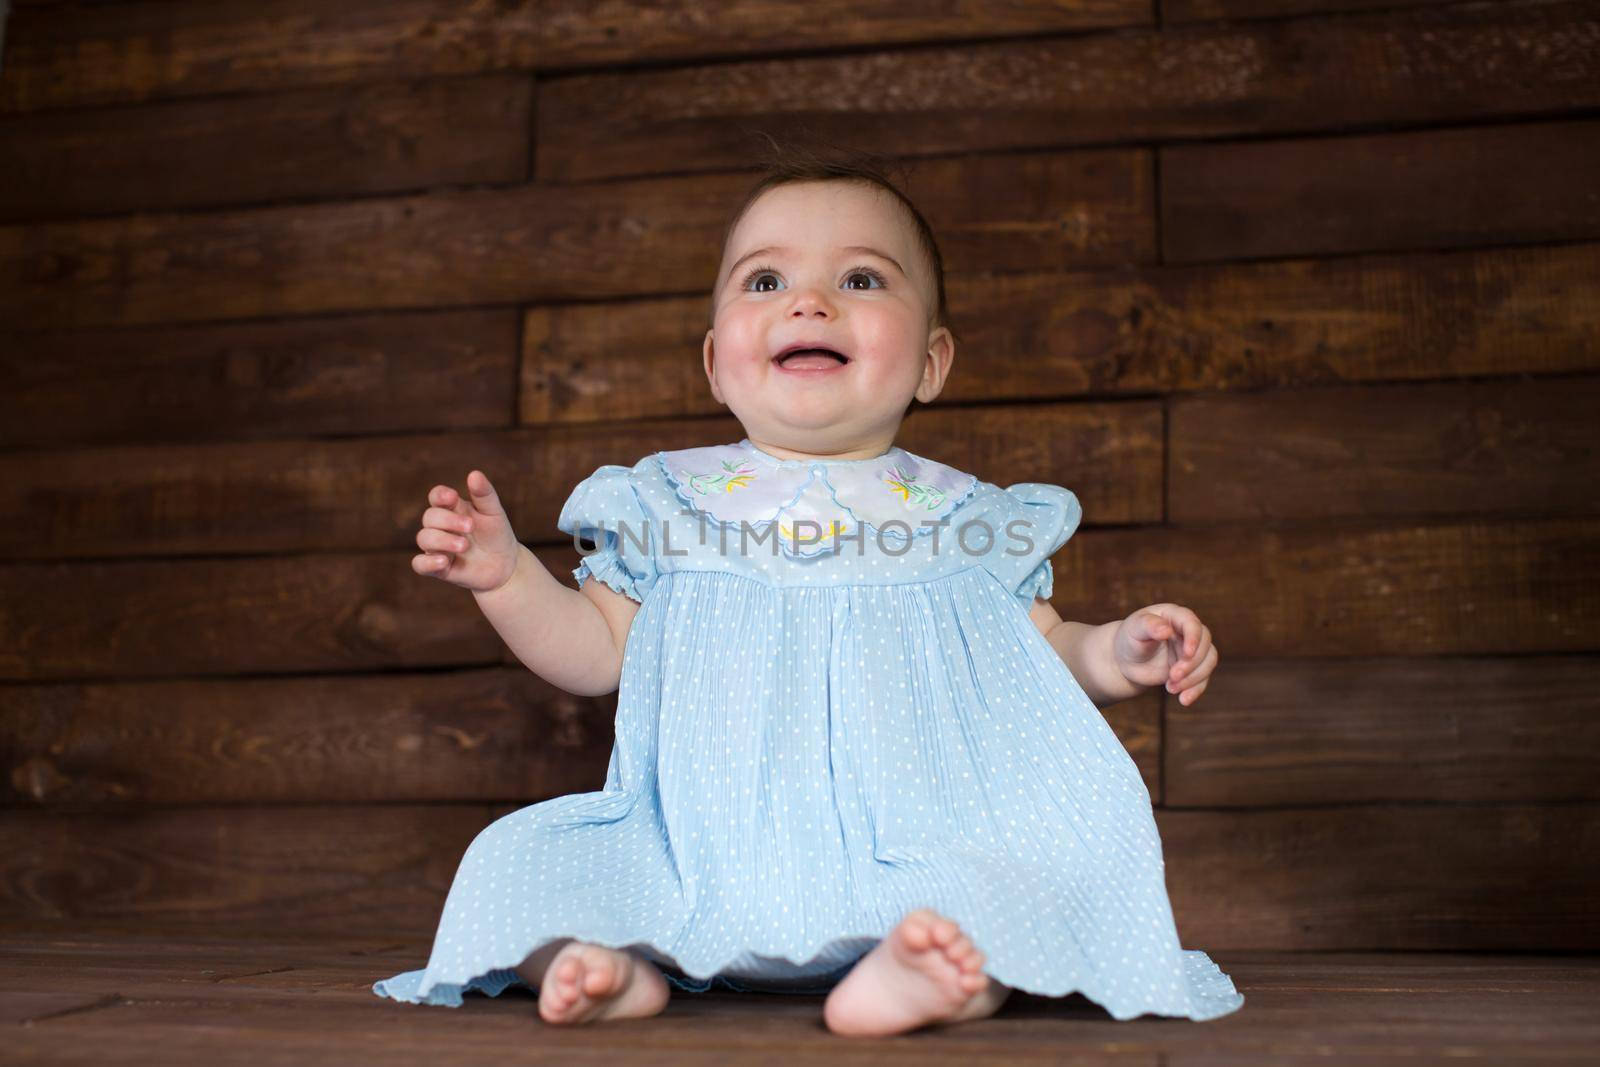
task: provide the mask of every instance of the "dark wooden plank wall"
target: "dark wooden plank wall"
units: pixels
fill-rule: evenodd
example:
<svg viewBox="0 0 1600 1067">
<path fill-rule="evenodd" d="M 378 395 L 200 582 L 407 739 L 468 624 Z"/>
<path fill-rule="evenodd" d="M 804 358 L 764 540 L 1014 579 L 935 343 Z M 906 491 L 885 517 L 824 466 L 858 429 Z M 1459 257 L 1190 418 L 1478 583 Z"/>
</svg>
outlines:
<svg viewBox="0 0 1600 1067">
<path fill-rule="evenodd" d="M 1151 784 L 1184 942 L 1214 948 L 1594 949 L 1600 942 L 1596 902 L 1600 477 L 1600 2 L 1391 3 L 1363 0 L 1099 0 L 909 5 L 872 0 L 629 7 L 578 0 L 467 6 L 438 0 L 20 0 L 6 28 L 0 116 L 0 745 L 1 908 L 25 916 L 183 919 L 311 930 L 430 931 L 463 848 L 497 814 L 602 782 L 615 703 L 556 692 L 515 663 L 465 594 L 409 570 L 426 489 L 480 466 L 497 480 L 523 537 L 562 575 L 578 558 L 553 525 L 567 490 L 598 464 L 739 436 L 706 391 L 697 353 L 721 224 L 752 176 L 753 131 L 805 130 L 904 157 L 911 191 L 942 236 L 960 350 L 946 397 L 908 420 L 901 443 L 1000 481 L 1051 480 L 1079 492 L 1086 523 L 1055 561 L 1062 615 L 1098 623 L 1159 599 L 1191 604 L 1215 630 L 1222 669 L 1193 709 L 1155 692 L 1106 711 Z"/>
</svg>

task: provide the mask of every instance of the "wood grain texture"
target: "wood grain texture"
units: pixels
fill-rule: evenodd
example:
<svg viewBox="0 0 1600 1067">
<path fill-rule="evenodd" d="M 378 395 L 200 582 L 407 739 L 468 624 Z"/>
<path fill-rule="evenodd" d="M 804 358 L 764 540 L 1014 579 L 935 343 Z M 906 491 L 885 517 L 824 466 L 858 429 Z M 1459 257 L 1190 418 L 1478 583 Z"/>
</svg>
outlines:
<svg viewBox="0 0 1600 1067">
<path fill-rule="evenodd" d="M 1169 601 L 1193 608 L 1212 631 L 1222 666 L 1196 707 L 1154 690 L 1103 711 L 1156 802 L 1175 914 L 1187 945 L 1325 950 L 1591 950 L 1600 940 L 1593 890 L 1600 820 L 1592 766 L 1600 527 L 1592 497 L 1600 324 L 1600 11 L 1592 0 L 1374 4 L 1369 0 L 1029 0 L 996 5 L 684 4 L 123 0 L 27 4 L 8 24 L 0 87 L 0 432 L 0 766 L 0 914 L 140 931 L 173 920 L 259 934 L 260 965 L 241 967 L 243 949 L 120 943 L 57 985 L 47 942 L 0 967 L 0 1014 L 22 1035 L 76 1028 L 98 1063 L 202 1049 L 219 1031 L 315 1057 L 341 1045 L 309 1027 L 295 990 L 317 990 L 319 1015 L 376 1007 L 370 980 L 420 964 L 426 941 L 380 963 L 389 935 L 425 938 L 473 835 L 520 805 L 601 785 L 615 699 L 572 697 L 527 673 L 463 591 L 411 570 L 427 489 L 485 470 L 538 559 L 570 589 L 578 552 L 554 525 L 565 496 L 599 465 L 742 436 L 740 424 L 710 397 L 699 355 L 724 224 L 757 176 L 758 131 L 805 133 L 886 154 L 941 241 L 959 355 L 945 395 L 907 418 L 896 443 L 1003 485 L 1047 481 L 1079 494 L 1084 524 L 1054 558 L 1056 610 L 1093 625 Z M 1413 1061 L 1448 1020 L 1448 1051 L 1500 1062 L 1528 1052 L 1533 1000 L 1569 1062 L 1595 1043 L 1570 975 L 1548 961 L 1519 987 L 1479 964 L 1354 960 L 1306 1007 L 1311 961 L 1263 962 L 1250 1012 L 1186 1045 L 1093 1037 L 1092 1049 L 1142 1063 L 1378 1054 Z M 840 1055 L 803 1004 L 706 1043 L 706 1002 L 663 1032 L 615 1030 L 628 1053 L 736 1059 Z M 291 963 L 261 942 L 282 931 L 357 933 L 369 972 L 334 950 Z M 980 1041 L 919 1049 L 918 1060 L 1005 1058 Z M 582 1034 L 553 1035 L 577 1060 L 614 1060 Z M 1015 1059 L 1057 1063 L 1064 1046 L 1027 1039 Z M 1232 1044 L 1217 1037 L 1263 1016 L 1269 1025 Z"/>
<path fill-rule="evenodd" d="M 0 695 L 0 752 L 9 771 L 0 804 L 72 809 L 191 805 L 469 801 L 523 797 L 535 799 L 601 788 L 612 744 L 616 697 L 580 698 L 550 685 L 519 664 L 513 667 L 358 675 L 198 679 L 8 687 Z"/>
<path fill-rule="evenodd" d="M 1169 807 L 1235 808 L 1380 803 L 1399 804 L 1572 803 L 1600 801 L 1592 755 L 1600 746 L 1600 698 L 1593 683 L 1598 661 L 1593 654 L 1416 658 L 1403 654 L 1380 658 L 1241 660 L 1231 655 L 1228 635 L 1219 633 L 1220 667 L 1198 705 L 1186 706 L 1164 693 L 1164 803 Z"/>
<path fill-rule="evenodd" d="M 529 75 L 509 74 L 254 96 L 0 117 L 0 222 L 390 193 L 458 184 L 502 184 L 523 181 L 529 167 L 532 81 Z"/>
<path fill-rule="evenodd" d="M 541 1026 L 532 989 L 510 988 L 496 998 L 472 996 L 457 1010 L 437 1011 L 386 1004 L 372 995 L 371 982 L 425 962 L 431 940 L 416 931 L 392 935 L 273 927 L 222 927 L 164 916 L 134 920 L 22 918 L 0 928 L 0 1010 L 16 1025 L 10 1048 L 23 1062 L 79 1061 L 151 1063 L 174 1056 L 230 1067 L 258 1062 L 262 1046 L 314 1067 L 365 1061 L 492 1059 L 534 1037 L 540 1051 L 524 1059 L 577 1064 L 645 1062 L 668 1066 L 778 1059 L 802 1067 L 862 1067 L 884 1061 L 883 1042 L 855 1042 L 829 1033 L 820 1020 L 823 997 L 725 993 L 675 994 L 663 1013 L 618 1026 Z M 1543 1067 L 1582 1061 L 1598 1039 L 1592 1009 L 1600 968 L 1593 956 L 1465 953 L 1296 952 L 1230 949 L 1213 957 L 1246 996 L 1247 1012 L 1209 1026 L 1185 1026 L 1158 1015 L 1117 1022 L 1081 994 L 1052 999 L 1014 990 L 993 1018 L 918 1033 L 914 1062 L 944 1066 L 978 1062 L 1133 1067 L 1278 1067 L 1467 1063 Z"/>
<path fill-rule="evenodd" d="M 1600 427 L 1590 415 L 1600 408 L 1600 376 L 1346 387 L 1174 397 L 1168 401 L 1168 520 L 1185 524 L 1287 519 L 1312 520 L 1379 514 L 1397 519 L 1430 516 L 1589 515 L 1600 513 L 1593 487 L 1600 482 Z"/>
<path fill-rule="evenodd" d="M 1156 814 L 1175 921 L 1186 943 L 1216 949 L 1535 949 L 1593 951 L 1600 939 L 1590 893 L 1600 850 L 1600 805 L 1352 806 L 1309 810 L 1163 811 Z M 429 930 L 465 847 L 492 820 L 524 806 L 510 805 L 380 805 L 153 809 L 134 812 L 0 811 L 0 844 L 8 855 L 9 877 L 0 884 L 0 909 L 11 917 L 158 918 L 180 912 L 215 923 L 368 933 Z M 1542 887 L 1531 901 L 1525 887 L 1531 879 Z"/>
<path fill-rule="evenodd" d="M 1600 169 L 1600 121 L 1513 124 L 1371 135 L 1163 148 L 1161 162 L 1163 259 L 1171 263 L 1289 255 L 1302 256 L 1586 239 L 1600 236 L 1600 200 L 1591 177 Z"/>
<path fill-rule="evenodd" d="M 0 393 L 0 447 L 12 449 L 188 441 L 339 436 L 508 428 L 515 420 L 509 396 L 517 377 L 518 313 L 501 309 L 340 316 L 134 329 L 100 328 L 0 337 L 0 374 L 8 384 Z"/>
<path fill-rule="evenodd" d="M 1271 388 L 1497 375 L 1541 375 L 1600 370 L 1600 244 L 1361 257 L 951 278 L 947 293 L 957 345 L 953 369 L 936 404 Z M 702 343 L 709 325 L 705 299 L 689 296 L 534 307 L 524 321 L 519 419 L 524 423 L 585 422 L 719 412 L 703 372 Z"/>
<path fill-rule="evenodd" d="M 0 631 L 6 643 L 0 651 L 0 679 L 38 681 L 81 681 L 314 672 L 376 671 L 401 667 L 484 667 L 510 661 L 510 653 L 467 594 L 438 580 L 423 580 L 409 565 L 413 552 L 352 554 L 313 553 L 255 558 L 61 563 L 0 567 Z M 574 567 L 577 551 L 568 549 Z"/>
<path fill-rule="evenodd" d="M 1599 520 L 1593 518 L 1406 521 L 1372 516 L 1320 523 L 1245 523 L 1195 528 L 1171 527 L 1081 531 L 1054 558 L 1054 604 L 1063 617 L 1099 621 L 1123 618 L 1140 605 L 1171 601 L 1192 608 L 1212 630 L 1220 647 L 1236 658 L 1383 656 L 1400 650 L 1406 655 L 1484 655 L 1593 651 L 1600 592 Z"/>
<path fill-rule="evenodd" d="M 565 539 L 555 528 L 561 506 L 574 487 L 604 462 L 630 466 L 653 451 L 737 441 L 744 435 L 735 419 L 720 419 L 656 420 L 630 425 L 626 438 L 605 427 L 555 427 L 533 430 L 203 444 L 154 445 L 0 454 L 0 482 L 17 488 L 0 501 L 0 530 L 10 525 L 14 555 L 39 559 L 297 552 L 412 547 L 434 484 L 463 488 L 468 473 L 481 469 L 495 486 L 519 536 L 530 544 Z M 903 448 L 930 458 L 965 456 L 961 468 L 1000 485 L 1036 480 L 1072 485 L 1097 506 L 1097 522 L 1150 522 L 1160 519 L 1162 414 L 1154 402 L 1127 402 L 1107 405 L 1023 406 L 971 415 L 928 408 L 907 422 Z"/>
<path fill-rule="evenodd" d="M 1600 572 L 1592 546 L 1600 531 L 1598 519 L 1400 524 L 1375 519 L 1324 526 L 1080 529 L 1054 557 L 1054 604 L 1062 617 L 1094 624 L 1123 618 L 1141 605 L 1171 601 L 1190 607 L 1209 625 L 1220 650 L 1235 658 L 1382 656 L 1403 648 L 1406 655 L 1494 655 L 1592 651 Z M 263 558 L 14 564 L 0 572 L 0 680 L 37 682 L 491 665 L 512 660 L 498 636 L 461 590 L 413 573 L 409 551 L 355 554 L 321 553 Z M 537 550 L 546 567 L 568 585 L 579 554 L 570 545 Z"/>
<path fill-rule="evenodd" d="M 518 365 L 518 318 L 521 322 L 520 421 L 532 424 L 722 414 L 706 383 L 700 356 L 707 301 L 687 296 L 457 312 L 381 314 L 15 334 L 0 339 L 0 445 L 11 448 L 489 428 L 509 425 L 508 377 Z M 1557 374 L 1600 369 L 1599 244 L 1248 264 L 952 278 L 948 293 L 958 342 L 955 366 L 938 404 L 1521 374 Z"/>
<path fill-rule="evenodd" d="M 437 1011 L 386 1004 L 372 995 L 371 982 L 425 962 L 431 940 L 410 930 L 390 936 L 335 930 L 312 932 L 282 927 L 209 927 L 165 915 L 158 920 L 12 919 L 0 931 L 0 1011 L 17 1024 L 10 1048 L 23 1062 L 78 1061 L 149 1063 L 172 1057 L 227 1066 L 257 1063 L 263 1046 L 298 1064 L 340 1066 L 351 1062 L 504 1058 L 506 1048 L 537 1042 L 532 1061 L 587 1064 L 648 1062 L 666 1067 L 779 1059 L 803 1067 L 860 1067 L 884 1061 L 883 1042 L 857 1042 L 829 1033 L 820 1020 L 823 997 L 731 993 L 675 994 L 663 1013 L 618 1026 L 546 1027 L 536 1020 L 534 991 L 512 987 L 496 998 L 472 996 L 457 1010 Z M 918 1033 L 914 1061 L 938 1066 L 981 1062 L 1128 1067 L 1279 1067 L 1339 1067 L 1460 1062 L 1539 1067 L 1583 1061 L 1598 1038 L 1592 1010 L 1600 969 L 1594 957 L 1464 953 L 1312 953 L 1236 949 L 1217 952 L 1214 958 L 1246 996 L 1247 1013 L 1207 1026 L 1185 1026 L 1158 1015 L 1117 1022 L 1081 994 L 1052 999 L 1014 990 L 994 1018 Z"/>
<path fill-rule="evenodd" d="M 735 173 L 557 187 L 537 185 L 194 214 L 160 214 L 0 227 L 0 320 L 17 332 L 355 310 L 407 309 L 712 291 L 725 223 L 755 179 Z M 941 238 L 948 273 L 1060 269 L 1152 261 L 1155 255 L 1152 156 L 1146 151 L 1110 151 L 930 161 L 910 183 Z"/>
<path fill-rule="evenodd" d="M 1232 20 L 1283 18 L 1328 13 L 1394 8 L 1393 0 L 1162 0 L 1161 19 L 1164 26 L 1225 19 Z M 1406 7 L 1452 4 L 1460 0 L 1407 0 Z"/>
<path fill-rule="evenodd" d="M 0 691 L 0 763 L 7 771 L 0 807 L 127 810 L 158 806 L 497 801 L 516 797 L 531 801 L 603 788 L 614 738 L 615 696 L 573 697 L 516 663 L 510 667 L 362 675 L 195 679 L 9 686 Z M 1106 719 L 1139 768 L 1153 799 L 1160 796 L 1161 697 L 1155 691 L 1104 709 Z"/>
<path fill-rule="evenodd" d="M 1300 949 L 1331 950 L 1380 947 L 1393 950 L 1445 949 L 1587 951 L 1600 942 L 1600 918 L 1593 906 L 1592 882 L 1600 870 L 1600 805 L 1585 803 L 1556 805 L 1352 805 L 1338 808 L 1162 812 L 1158 818 L 1176 922 L 1195 943 L 1241 948 L 1291 944 Z"/>
<path fill-rule="evenodd" d="M 15 10 L 7 28 L 6 77 L 0 85 L 0 110 L 18 111 L 152 100 L 165 97 L 265 91 L 511 70 L 556 69 L 919 42 L 1152 24 L 1150 0 L 1010 0 L 1002 4 L 974 1 L 912 7 L 889 0 L 823 0 L 802 6 L 768 1 L 724 4 L 713 12 L 692 0 L 626 6 L 594 0 L 504 0 L 495 4 L 458 4 L 443 0 L 347 0 L 332 6 L 315 0 L 213 1 L 135 0 L 97 8 L 90 19 L 69 7 Z"/>
<path fill-rule="evenodd" d="M 537 178 L 563 182 L 660 170 L 719 169 L 744 165 L 761 143 L 754 131 L 808 132 L 843 143 L 903 156 L 1322 131 L 1381 124 L 1442 122 L 1561 113 L 1600 105 L 1600 18 L 1591 2 L 1466 4 L 1327 17 L 1083 34 L 1027 40 L 557 76 L 543 82 L 537 99 Z"/>
</svg>

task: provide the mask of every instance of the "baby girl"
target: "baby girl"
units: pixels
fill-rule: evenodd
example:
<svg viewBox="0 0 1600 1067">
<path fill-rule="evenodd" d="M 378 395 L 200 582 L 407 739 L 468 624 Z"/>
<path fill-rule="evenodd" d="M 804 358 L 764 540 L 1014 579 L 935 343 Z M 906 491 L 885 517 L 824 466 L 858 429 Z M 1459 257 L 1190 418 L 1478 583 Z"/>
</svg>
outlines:
<svg viewBox="0 0 1600 1067">
<path fill-rule="evenodd" d="M 677 988 L 825 994 L 824 1023 L 838 1034 L 885 1035 L 990 1016 L 1015 987 L 1045 997 L 1080 992 L 1122 1020 L 1147 1012 L 1205 1020 L 1236 1010 L 1244 999 L 1203 951 L 1178 947 L 1148 790 L 1098 709 L 1159 685 L 1186 706 L 1202 695 L 1219 659 L 1210 631 L 1188 607 L 1159 602 L 1098 626 L 1062 620 L 1052 605 L 1052 559 L 1082 515 L 1074 493 L 1046 482 L 1001 487 L 893 444 L 911 403 L 938 397 L 955 359 L 938 244 L 920 212 L 875 166 L 854 160 L 780 159 L 734 215 L 726 234 L 701 356 L 712 395 L 740 421 L 744 438 L 602 466 L 571 493 L 557 522 L 583 552 L 574 589 L 556 578 L 516 538 L 502 502 L 483 471 L 430 492 L 413 569 L 467 589 L 519 659 L 548 682 L 579 695 L 618 693 L 615 744 L 603 789 L 553 798 L 499 818 L 473 840 L 454 878 L 427 967 L 375 983 L 377 994 L 416 1003 L 459 1005 L 463 991 L 537 990 L 540 1018 L 555 1025 L 654 1015 Z"/>
</svg>

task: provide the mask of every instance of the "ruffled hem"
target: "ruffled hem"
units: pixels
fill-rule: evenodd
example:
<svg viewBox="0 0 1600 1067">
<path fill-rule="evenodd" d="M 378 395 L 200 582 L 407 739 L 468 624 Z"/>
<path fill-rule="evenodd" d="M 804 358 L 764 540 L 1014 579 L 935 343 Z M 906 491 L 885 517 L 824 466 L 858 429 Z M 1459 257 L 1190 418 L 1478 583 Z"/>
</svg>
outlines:
<svg viewBox="0 0 1600 1067">
<path fill-rule="evenodd" d="M 1244 997 L 1204 950 L 1180 950 L 1183 981 L 1188 988 L 1189 1011 L 1165 1012 L 1133 997 L 1109 999 L 1101 983 L 1041 982 L 991 958 L 982 970 L 997 982 L 1033 995 L 1061 998 L 1077 992 L 1105 1010 L 1119 1022 L 1149 1014 L 1205 1021 L 1232 1013 L 1244 1005 Z M 644 949 L 643 955 L 673 958 L 650 940 L 621 941 L 582 932 L 545 938 L 514 959 L 496 960 L 481 972 L 459 983 L 433 981 L 422 989 L 426 969 L 410 971 L 373 983 L 373 992 L 388 999 L 431 1006 L 461 1007 L 464 992 L 477 991 L 493 998 L 514 985 L 536 991 L 512 969 L 533 952 L 555 940 L 568 937 L 615 949 Z M 735 991 L 782 992 L 809 995 L 824 993 L 854 966 L 854 960 L 811 982 L 781 988 L 754 980 L 726 976 L 721 973 L 741 958 L 742 954 L 728 957 L 709 967 L 679 966 L 682 978 L 661 967 L 670 985 L 689 991 L 704 991 L 719 983 Z M 881 940 L 883 934 L 865 932 L 818 941 L 797 956 L 779 952 L 759 953 L 802 968 L 855 942 Z"/>
<path fill-rule="evenodd" d="M 597 578 L 614 590 L 642 604 L 642 597 L 637 590 L 636 580 L 623 564 L 613 549 L 602 549 L 582 558 L 582 562 L 571 572 L 581 589 L 585 577 Z"/>
<path fill-rule="evenodd" d="M 725 520 L 703 507 L 682 482 L 667 461 L 664 452 L 659 451 L 654 454 L 661 472 L 680 503 L 702 516 L 710 524 L 737 532 L 742 521 L 754 531 L 763 532 L 774 523 L 782 512 L 794 506 L 810 483 L 809 479 L 801 484 L 787 501 L 773 508 L 772 516 L 762 519 Z M 930 535 L 936 527 L 918 524 L 909 535 L 892 529 L 885 529 L 859 517 L 853 509 L 840 500 L 833 484 L 824 477 L 820 480 L 829 497 L 856 525 L 861 536 L 866 536 L 868 531 L 875 537 L 897 547 L 908 544 L 914 539 Z M 948 496 L 937 509 L 942 519 L 954 513 L 985 483 L 969 473 L 966 485 L 953 496 Z M 779 542 L 786 554 L 794 557 L 809 558 L 835 552 L 835 542 L 825 539 L 805 549 L 797 547 L 795 539 L 780 538 Z"/>
</svg>

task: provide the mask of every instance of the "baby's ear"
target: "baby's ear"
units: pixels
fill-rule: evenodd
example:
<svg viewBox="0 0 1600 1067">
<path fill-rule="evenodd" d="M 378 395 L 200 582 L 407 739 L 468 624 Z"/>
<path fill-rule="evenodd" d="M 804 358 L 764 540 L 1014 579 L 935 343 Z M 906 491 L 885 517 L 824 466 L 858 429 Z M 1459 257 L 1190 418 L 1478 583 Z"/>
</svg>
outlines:
<svg viewBox="0 0 1600 1067">
<path fill-rule="evenodd" d="M 951 368 L 955 352 L 954 334 L 946 327 L 940 326 L 930 335 L 927 357 L 925 362 L 923 379 L 915 393 L 915 398 L 928 404 L 940 394 Z"/>
<path fill-rule="evenodd" d="M 714 373 L 714 353 L 713 330 L 708 329 L 703 342 L 703 367 L 714 398 L 718 403 L 727 406 L 716 383 Z"/>
</svg>

